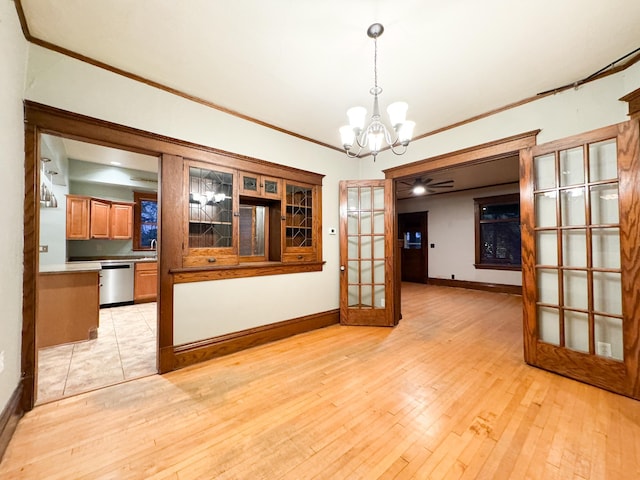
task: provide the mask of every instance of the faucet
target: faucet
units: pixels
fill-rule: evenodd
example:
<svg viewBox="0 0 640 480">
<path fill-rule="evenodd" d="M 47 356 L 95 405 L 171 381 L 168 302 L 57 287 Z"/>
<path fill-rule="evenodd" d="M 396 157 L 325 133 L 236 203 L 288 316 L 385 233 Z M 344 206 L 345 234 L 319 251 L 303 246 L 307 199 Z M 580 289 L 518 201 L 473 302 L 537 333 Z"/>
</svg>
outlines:
<svg viewBox="0 0 640 480">
<path fill-rule="evenodd" d="M 157 246 L 157 241 L 156 239 L 152 239 L 151 242 L 150 247 L 152 250 L 156 250 Z"/>
</svg>

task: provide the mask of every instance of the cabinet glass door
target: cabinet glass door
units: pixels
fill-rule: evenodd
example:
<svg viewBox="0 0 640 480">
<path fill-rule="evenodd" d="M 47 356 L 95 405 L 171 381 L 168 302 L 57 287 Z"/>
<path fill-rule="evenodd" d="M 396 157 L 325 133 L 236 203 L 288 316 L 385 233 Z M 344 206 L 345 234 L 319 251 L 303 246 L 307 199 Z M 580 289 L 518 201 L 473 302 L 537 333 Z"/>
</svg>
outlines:
<svg viewBox="0 0 640 480">
<path fill-rule="evenodd" d="M 237 263 L 237 241 L 234 234 L 237 229 L 234 211 L 235 205 L 234 182 L 234 172 L 216 168 L 212 169 L 202 164 L 191 161 L 186 164 L 186 233 L 187 243 L 185 247 L 186 253 L 182 263 L 186 266 L 205 264 L 224 264 Z"/>
</svg>

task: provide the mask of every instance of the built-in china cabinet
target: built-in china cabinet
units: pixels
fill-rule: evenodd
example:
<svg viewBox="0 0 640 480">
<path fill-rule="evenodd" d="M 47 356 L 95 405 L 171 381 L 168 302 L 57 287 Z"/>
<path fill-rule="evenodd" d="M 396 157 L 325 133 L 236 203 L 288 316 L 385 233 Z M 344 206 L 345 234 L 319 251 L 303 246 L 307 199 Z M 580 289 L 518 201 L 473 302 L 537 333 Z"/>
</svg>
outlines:
<svg viewBox="0 0 640 480">
<path fill-rule="evenodd" d="M 262 163 L 256 165 L 256 172 L 230 167 L 227 160 L 224 165 L 200 160 L 183 159 L 183 209 L 184 220 L 182 268 L 203 269 L 249 265 L 253 267 L 300 263 L 321 262 L 321 175 L 305 173 L 301 175 L 294 169 L 272 165 L 268 166 L 269 174 L 258 171 Z"/>
</svg>

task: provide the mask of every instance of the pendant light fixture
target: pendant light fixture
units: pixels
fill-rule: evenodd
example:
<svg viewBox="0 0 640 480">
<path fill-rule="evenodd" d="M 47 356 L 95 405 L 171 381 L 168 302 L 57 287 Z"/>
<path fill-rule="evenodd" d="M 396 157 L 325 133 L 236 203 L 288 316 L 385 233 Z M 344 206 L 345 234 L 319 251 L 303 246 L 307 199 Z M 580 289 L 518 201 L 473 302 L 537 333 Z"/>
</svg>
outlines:
<svg viewBox="0 0 640 480">
<path fill-rule="evenodd" d="M 365 127 L 366 108 L 359 106 L 350 108 L 347 112 L 350 124 L 339 128 L 343 147 L 349 157 L 358 157 L 364 148 L 368 147 L 375 160 L 377 155 L 383 147 L 384 142 L 394 154 L 401 155 L 405 153 L 413 133 L 415 122 L 406 120 L 406 113 L 409 106 L 404 102 L 394 102 L 387 109 L 391 125 L 391 130 L 382 122 L 379 109 L 379 96 L 382 92 L 382 88 L 378 86 L 377 69 L 377 39 L 384 31 L 384 27 L 379 23 L 374 23 L 367 30 L 367 35 L 374 40 L 374 87 L 370 89 L 370 93 L 374 96 L 373 109 L 369 122 Z"/>
</svg>

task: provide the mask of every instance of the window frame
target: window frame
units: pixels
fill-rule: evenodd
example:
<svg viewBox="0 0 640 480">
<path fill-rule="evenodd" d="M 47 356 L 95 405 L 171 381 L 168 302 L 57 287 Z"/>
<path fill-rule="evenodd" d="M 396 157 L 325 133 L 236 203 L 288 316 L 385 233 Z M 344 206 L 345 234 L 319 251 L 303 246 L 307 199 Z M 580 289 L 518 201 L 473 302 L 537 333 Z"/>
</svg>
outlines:
<svg viewBox="0 0 640 480">
<path fill-rule="evenodd" d="M 475 259 L 474 268 L 479 269 L 522 271 L 522 257 L 519 264 L 509 263 L 493 263 L 482 261 L 481 248 L 481 224 L 494 224 L 517 223 L 520 234 L 520 239 L 522 239 L 521 230 L 520 193 L 508 194 L 478 198 L 474 198 L 474 214 L 475 236 Z M 483 207 L 498 205 L 507 205 L 510 204 L 518 204 L 518 218 L 486 220 L 481 220 L 481 213 Z"/>
<path fill-rule="evenodd" d="M 141 246 L 141 235 L 140 228 L 142 224 L 155 224 L 152 222 L 141 222 L 141 201 L 154 201 L 158 207 L 158 197 L 156 192 L 142 191 L 133 191 L 134 201 L 133 226 L 133 238 L 132 251 L 154 251 L 158 248 L 156 243 L 156 248 Z M 158 223 L 158 219 L 156 216 L 156 232 L 159 232 Z M 156 241 L 157 243 L 157 235 L 156 237 Z"/>
</svg>

